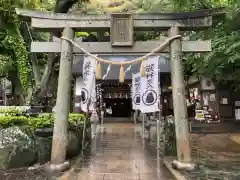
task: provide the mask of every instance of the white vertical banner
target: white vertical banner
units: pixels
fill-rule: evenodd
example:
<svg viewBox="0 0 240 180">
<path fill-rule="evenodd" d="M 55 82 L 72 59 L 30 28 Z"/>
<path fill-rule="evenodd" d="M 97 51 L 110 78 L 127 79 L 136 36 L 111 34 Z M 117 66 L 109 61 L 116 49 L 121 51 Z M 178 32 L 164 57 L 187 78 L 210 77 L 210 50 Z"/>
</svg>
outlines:
<svg viewBox="0 0 240 180">
<path fill-rule="evenodd" d="M 96 68 L 96 62 L 93 58 L 89 56 L 85 56 L 84 59 L 82 74 L 83 78 L 83 86 L 81 92 L 81 107 L 84 112 L 86 112 L 89 101 L 90 101 L 89 111 L 92 111 L 93 109 L 93 104 L 96 100 L 96 88 L 95 90 L 96 82 L 95 74 Z"/>
<path fill-rule="evenodd" d="M 158 76 L 158 65 L 159 57 L 157 56 L 153 56 L 143 62 L 144 64 L 145 76 L 143 77 L 141 77 L 141 102 L 140 109 L 142 113 L 147 113 L 159 111 L 159 95 Z"/>
<path fill-rule="evenodd" d="M 134 110 L 140 109 L 140 103 L 141 99 L 140 88 L 141 78 L 140 73 L 136 73 L 138 74 L 132 74 L 132 106 Z"/>
</svg>

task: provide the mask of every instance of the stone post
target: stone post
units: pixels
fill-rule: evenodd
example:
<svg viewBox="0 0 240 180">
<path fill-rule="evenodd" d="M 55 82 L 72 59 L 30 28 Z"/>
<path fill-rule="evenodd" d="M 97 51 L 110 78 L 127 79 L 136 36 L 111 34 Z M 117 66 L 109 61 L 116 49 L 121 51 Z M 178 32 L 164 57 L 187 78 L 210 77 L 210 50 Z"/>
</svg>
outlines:
<svg viewBox="0 0 240 180">
<path fill-rule="evenodd" d="M 173 101 L 174 111 L 175 129 L 176 133 L 177 151 L 177 155 L 178 161 L 188 163 L 192 161 L 191 157 L 190 138 L 189 133 L 189 129 L 187 111 L 187 106 L 185 98 L 185 86 L 183 73 L 182 58 L 182 43 L 180 39 L 177 39 L 172 42 L 170 46 L 171 68 L 172 91 Z M 171 27 L 169 33 L 170 37 L 171 36 L 179 35 L 179 28 L 177 27 Z"/>
<path fill-rule="evenodd" d="M 92 134 L 92 138 L 94 138 L 97 132 L 97 123 L 99 120 L 99 119 L 96 109 L 96 102 L 94 102 L 94 108 L 91 114 L 90 120 L 91 122 L 91 128 Z"/>
<path fill-rule="evenodd" d="M 70 97 L 71 89 L 70 91 L 71 85 L 72 74 L 73 46 L 67 41 L 62 39 L 61 48 L 62 46 L 61 55 L 59 72 L 58 85 L 57 93 L 56 108 L 54 126 L 52 145 L 51 162 L 52 165 L 58 165 L 65 164 L 66 152 L 67 147 L 68 143 L 68 119 L 69 113 Z M 70 39 L 74 39 L 74 32 L 72 28 L 66 27 L 63 32 L 63 36 L 66 37 Z M 66 169 L 65 167 L 61 170 Z"/>
</svg>

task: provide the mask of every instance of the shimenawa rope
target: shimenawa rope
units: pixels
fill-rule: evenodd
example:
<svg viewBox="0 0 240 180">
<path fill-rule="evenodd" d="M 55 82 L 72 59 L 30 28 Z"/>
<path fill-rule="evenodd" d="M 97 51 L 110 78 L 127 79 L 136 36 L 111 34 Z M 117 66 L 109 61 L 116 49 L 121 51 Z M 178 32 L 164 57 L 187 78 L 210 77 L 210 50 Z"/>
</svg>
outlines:
<svg viewBox="0 0 240 180">
<path fill-rule="evenodd" d="M 127 61 L 119 62 L 121 61 L 113 61 L 107 60 L 97 57 L 86 50 L 80 46 L 72 40 L 66 37 L 62 37 L 60 38 L 67 41 L 70 43 L 81 50 L 82 52 L 96 60 L 98 63 L 96 71 L 96 78 L 99 79 L 101 78 L 101 64 L 99 63 L 104 63 L 114 65 L 120 65 L 120 73 L 119 78 L 120 82 L 123 82 L 124 80 L 124 70 L 123 65 L 129 64 L 133 64 L 137 62 L 142 62 L 141 64 L 140 71 L 141 76 L 145 76 L 145 72 L 143 62 L 144 60 L 156 53 L 159 52 L 163 51 L 173 40 L 178 39 L 182 37 L 181 35 L 175 35 L 177 36 L 170 37 L 163 42 L 165 43 L 160 44 L 149 53 L 145 54 L 145 55 L 135 59 Z"/>
</svg>

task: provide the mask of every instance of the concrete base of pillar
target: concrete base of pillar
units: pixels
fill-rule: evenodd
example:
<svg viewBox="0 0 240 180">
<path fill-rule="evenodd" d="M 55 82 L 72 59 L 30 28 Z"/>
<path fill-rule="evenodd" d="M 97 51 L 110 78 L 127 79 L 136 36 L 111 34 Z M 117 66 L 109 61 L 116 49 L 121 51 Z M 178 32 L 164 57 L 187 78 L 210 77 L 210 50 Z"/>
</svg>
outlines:
<svg viewBox="0 0 240 180">
<path fill-rule="evenodd" d="M 195 170 L 197 167 L 197 165 L 193 163 L 191 163 L 181 162 L 177 160 L 173 160 L 172 165 L 173 168 L 178 170 L 191 171 Z"/>
<path fill-rule="evenodd" d="M 58 173 L 66 171 L 70 169 L 70 163 L 69 161 L 65 161 L 65 162 L 58 164 L 47 163 L 45 167 L 45 171 L 49 173 Z"/>
</svg>

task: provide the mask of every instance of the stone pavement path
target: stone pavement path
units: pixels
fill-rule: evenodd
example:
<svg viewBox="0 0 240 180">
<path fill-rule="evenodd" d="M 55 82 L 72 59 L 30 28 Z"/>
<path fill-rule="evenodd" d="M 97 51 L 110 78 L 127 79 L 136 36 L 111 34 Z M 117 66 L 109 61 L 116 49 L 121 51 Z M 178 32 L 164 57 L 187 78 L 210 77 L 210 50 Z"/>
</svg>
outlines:
<svg viewBox="0 0 240 180">
<path fill-rule="evenodd" d="M 104 131 L 100 133 L 97 137 L 85 151 L 82 156 L 74 160 L 70 170 L 64 173 L 59 178 L 59 174 L 54 175 L 45 173 L 41 168 L 34 170 L 27 170 L 27 168 L 8 170 L 0 170 L 0 180 L 172 180 L 172 177 L 161 163 L 160 159 L 155 150 L 149 146 L 141 138 L 136 131 L 140 132 L 130 123 L 120 123 L 104 124 Z"/>
<path fill-rule="evenodd" d="M 112 124 L 104 124 L 104 130 L 99 135 L 97 139 L 93 141 L 91 146 L 87 149 L 82 158 L 75 162 L 72 169 L 61 176 L 60 180 L 171 180 L 172 178 L 168 172 L 163 166 L 160 161 L 160 159 L 155 151 L 150 149 L 142 140 L 139 135 L 137 135 L 136 129 L 133 124 L 127 123 L 114 123 Z"/>
</svg>

